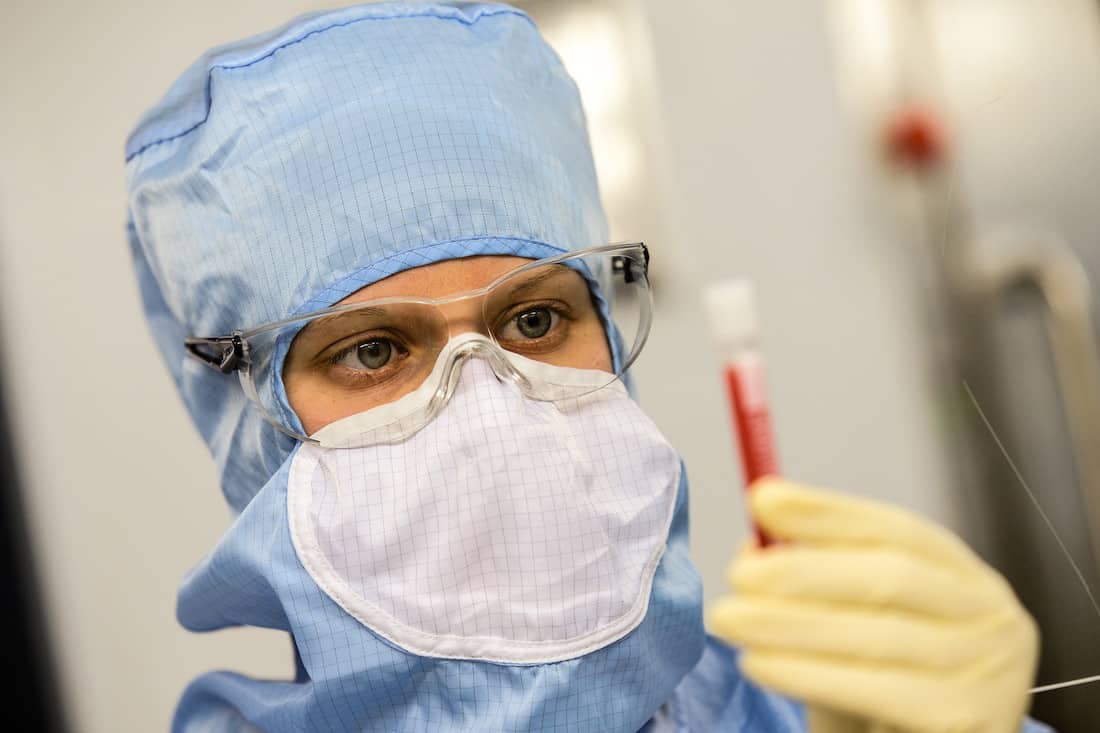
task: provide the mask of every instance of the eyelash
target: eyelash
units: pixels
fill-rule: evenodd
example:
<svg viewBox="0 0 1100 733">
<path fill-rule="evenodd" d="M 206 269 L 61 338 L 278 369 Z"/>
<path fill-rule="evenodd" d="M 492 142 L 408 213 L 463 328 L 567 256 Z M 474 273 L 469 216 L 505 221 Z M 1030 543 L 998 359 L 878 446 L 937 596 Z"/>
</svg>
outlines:
<svg viewBox="0 0 1100 733">
<path fill-rule="evenodd" d="M 494 334 L 503 327 L 514 321 L 515 318 L 527 311 L 541 309 L 546 309 L 551 311 L 563 319 L 573 320 L 572 313 L 572 309 L 566 304 L 556 301 L 547 301 L 539 302 L 534 302 L 524 303 L 513 306 L 506 311 L 507 315 L 502 317 L 498 317 L 493 330 Z"/>
<path fill-rule="evenodd" d="M 354 342 L 348 346 L 340 349 L 327 357 L 326 362 L 332 366 L 337 366 L 343 359 L 351 354 L 364 345 L 372 341 L 384 341 L 389 342 L 399 355 L 408 355 L 408 349 L 401 341 L 401 340 L 389 335 L 372 334 L 368 335 L 355 337 Z"/>
<path fill-rule="evenodd" d="M 325 358 L 326 363 L 332 366 L 338 366 L 341 361 L 366 343 L 375 340 L 389 342 L 399 355 L 405 356 L 410 352 L 402 339 L 392 334 L 384 333 L 369 333 L 356 336 L 348 346 L 340 348 Z M 544 308 L 551 311 L 564 320 L 573 320 L 572 309 L 566 304 L 556 301 L 535 301 L 514 305 L 505 311 L 506 315 L 499 316 L 493 330 L 494 334 L 515 320 L 514 319 L 526 311 Z"/>
</svg>

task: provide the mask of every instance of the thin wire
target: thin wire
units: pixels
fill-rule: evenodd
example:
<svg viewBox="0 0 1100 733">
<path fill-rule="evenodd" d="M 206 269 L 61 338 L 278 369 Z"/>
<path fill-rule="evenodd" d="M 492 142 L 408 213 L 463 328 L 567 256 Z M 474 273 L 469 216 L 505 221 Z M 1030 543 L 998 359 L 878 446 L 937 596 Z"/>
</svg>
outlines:
<svg viewBox="0 0 1100 733">
<path fill-rule="evenodd" d="M 980 406 L 968 383 L 962 380 L 971 400 L 993 438 L 1032 502 L 1054 537 L 1078 578 L 1096 611 L 1100 616 L 1100 608 L 1082 572 L 1050 520 L 1042 508 L 1033 492 L 1012 460 L 998 436 Z M 1076 687 L 1100 681 L 1100 675 L 1096 675 L 1077 679 L 1030 688 L 1028 692 L 1032 695 L 1055 690 Z"/>
<path fill-rule="evenodd" d="M 1100 681 L 1100 675 L 1087 677 L 1060 683 L 1046 685 L 1032 688 L 1028 691 L 1032 694 L 1036 694 L 1053 690 L 1078 686 Z"/>
<path fill-rule="evenodd" d="M 970 399 L 992 437 L 1041 517 L 1054 537 L 1078 578 L 1098 615 L 1100 617 L 1100 607 L 1083 574 L 1051 521 L 1039 503 L 1036 496 L 1015 464 L 981 407 L 968 382 L 964 378 L 963 383 Z M 1074 687 L 1100 681 L 1099 675 L 1030 688 L 1029 693 L 1033 695 L 1054 690 Z"/>
<path fill-rule="evenodd" d="M 968 382 L 964 379 L 963 384 L 974 406 L 1004 457 L 1009 464 L 1033 504 L 1055 539 L 1076 574 L 1099 617 L 1100 615 L 1100 605 L 1097 601 L 1084 575 L 1049 518 L 1038 501 L 1036 495 L 1025 480 L 983 411 Z"/>
<path fill-rule="evenodd" d="M 1000 438 L 982 408 L 967 380 L 963 379 L 963 384 L 973 405 L 999 449 L 1060 548 L 1075 573 L 1098 616 L 1100 616 L 1100 607 L 1083 573 L 1066 546 L 1060 535 L 1039 502 L 1035 494 L 1012 459 Z M 943 215 L 943 226 L 940 232 L 940 256 L 946 259 L 946 249 L 951 227 L 951 207 L 954 202 L 955 186 L 955 177 L 950 177 L 947 182 Z M 1029 689 L 1029 694 L 1034 695 L 1055 690 L 1070 688 L 1100 682 L 1100 674 L 1062 682 L 1038 686 Z M 1005 95 L 999 94 L 982 105 L 986 106 L 999 100 Z"/>
</svg>

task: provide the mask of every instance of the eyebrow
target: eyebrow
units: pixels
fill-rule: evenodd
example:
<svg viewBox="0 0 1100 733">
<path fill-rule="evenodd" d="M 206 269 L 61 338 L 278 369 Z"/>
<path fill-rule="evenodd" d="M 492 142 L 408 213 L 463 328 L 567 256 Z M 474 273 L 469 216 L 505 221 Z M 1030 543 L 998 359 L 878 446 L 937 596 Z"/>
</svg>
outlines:
<svg viewBox="0 0 1100 733">
<path fill-rule="evenodd" d="M 386 310 L 379 307 L 368 306 L 358 309 L 353 309 L 343 312 L 321 317 L 313 320 L 308 323 L 302 328 L 301 333 L 307 335 L 311 335 L 335 323 L 354 317 L 377 317 L 385 314 Z"/>
<path fill-rule="evenodd" d="M 549 280 L 571 272 L 576 272 L 571 268 L 564 266 L 555 264 L 543 272 L 537 274 L 525 280 L 507 292 L 511 295 L 515 295 L 524 293 Z"/>
<path fill-rule="evenodd" d="M 322 331 L 330 325 L 352 317 L 377 317 L 388 313 L 383 307 L 366 306 L 322 317 L 310 322 L 303 327 L 300 335 L 308 337 Z M 525 279 L 507 291 L 510 296 L 521 295 L 543 284 L 547 281 L 572 273 L 581 274 L 571 268 L 558 264 L 554 264 L 543 271 Z"/>
</svg>

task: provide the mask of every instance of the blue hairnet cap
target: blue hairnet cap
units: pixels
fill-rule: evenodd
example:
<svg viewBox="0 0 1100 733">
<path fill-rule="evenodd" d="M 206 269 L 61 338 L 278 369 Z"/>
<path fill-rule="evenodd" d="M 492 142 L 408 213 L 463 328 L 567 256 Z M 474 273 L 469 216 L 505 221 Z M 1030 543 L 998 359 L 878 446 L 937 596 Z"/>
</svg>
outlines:
<svg viewBox="0 0 1100 733">
<path fill-rule="evenodd" d="M 606 242 L 607 233 L 577 88 L 527 16 L 513 7 L 491 4 L 378 3 L 303 16 L 275 31 L 211 50 L 194 63 L 137 125 L 126 143 L 130 239 L 144 304 L 153 334 L 193 418 L 216 459 L 229 504 L 240 511 L 286 458 L 294 443 L 271 428 L 247 401 L 239 382 L 185 357 L 183 337 L 221 335 L 329 306 L 366 285 L 402 270 L 446 259 L 483 254 L 505 254 L 536 258 Z"/>
</svg>

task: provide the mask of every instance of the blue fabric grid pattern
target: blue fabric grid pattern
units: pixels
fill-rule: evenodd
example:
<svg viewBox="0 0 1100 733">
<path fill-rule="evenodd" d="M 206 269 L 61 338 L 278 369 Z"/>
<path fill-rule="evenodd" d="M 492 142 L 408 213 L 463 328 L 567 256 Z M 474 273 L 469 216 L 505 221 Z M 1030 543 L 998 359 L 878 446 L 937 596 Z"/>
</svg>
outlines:
<svg viewBox="0 0 1100 733">
<path fill-rule="evenodd" d="M 194 64 L 136 127 L 127 144 L 131 243 L 151 319 L 174 336 L 155 336 L 197 426 L 214 453 L 226 498 L 238 512 L 273 473 L 292 446 L 238 401 L 240 386 L 189 365 L 177 335 L 221 335 L 324 307 L 384 275 L 370 266 L 402 252 L 408 267 L 429 262 L 416 252 L 442 259 L 485 248 L 489 240 L 525 242 L 564 252 L 608 241 L 577 88 L 524 13 L 506 6 L 381 3 L 307 16 L 271 33 L 211 51 Z"/>
<path fill-rule="evenodd" d="M 199 678 L 187 689 L 177 711 L 174 732 L 237 730 L 219 726 L 237 716 L 270 733 L 296 731 L 637 731 L 661 707 L 700 658 L 704 641 L 701 620 L 701 584 L 689 558 L 687 543 L 687 482 L 682 477 L 667 551 L 658 569 L 647 614 L 640 627 L 621 640 L 590 655 L 553 664 L 505 665 L 415 657 L 393 646 L 337 607 L 312 581 L 293 550 L 286 515 L 287 462 L 249 505 L 210 556 L 186 577 L 179 596 L 178 615 L 182 625 L 198 632 L 245 624 L 291 631 L 309 678 L 283 682 L 253 680 L 230 672 L 213 672 Z"/>
<path fill-rule="evenodd" d="M 679 487 L 676 513 L 644 620 L 632 633 L 592 654 L 552 664 L 510 665 L 416 657 L 386 642 L 339 608 L 304 571 L 289 537 L 286 481 L 297 443 L 267 425 L 237 382 L 185 357 L 183 337 L 219 335 L 323 308 L 390 273 L 444 259 L 487 253 L 544 256 L 608 241 L 577 88 L 524 13 L 508 6 L 472 3 L 378 3 L 303 16 L 271 32 L 211 50 L 192 65 L 136 127 L 126 145 L 129 242 L 151 332 L 194 422 L 213 453 L 223 491 L 237 516 L 230 530 L 181 585 L 177 613 L 182 625 L 198 632 L 248 624 L 288 631 L 298 654 L 293 680 L 261 681 L 223 670 L 204 675 L 187 687 L 173 722 L 176 733 L 239 731 L 620 731 L 801 730 L 799 706 L 748 684 L 737 671 L 734 653 L 703 634 L 700 582 L 687 553 L 687 474 Z"/>
</svg>

